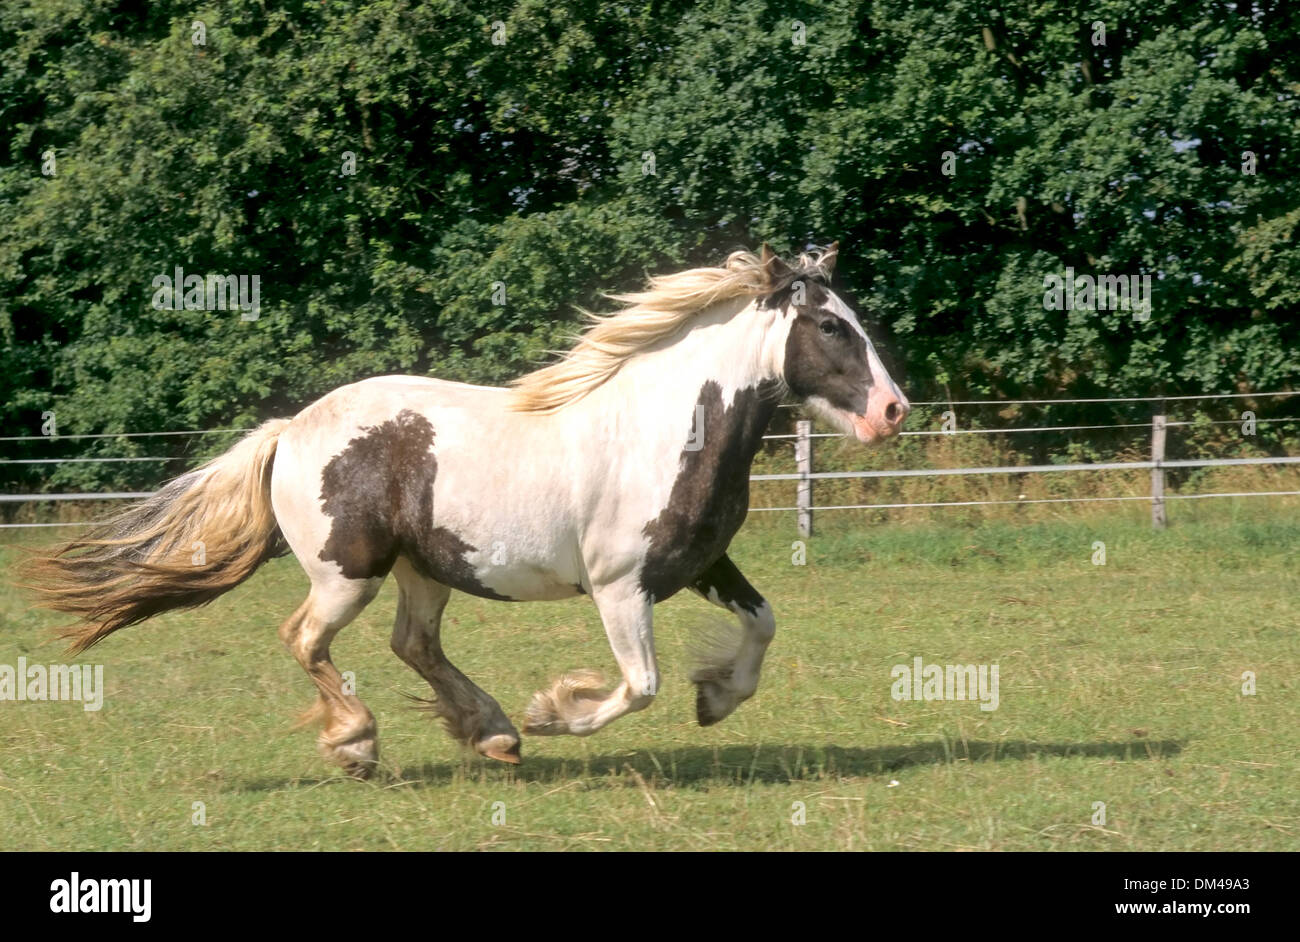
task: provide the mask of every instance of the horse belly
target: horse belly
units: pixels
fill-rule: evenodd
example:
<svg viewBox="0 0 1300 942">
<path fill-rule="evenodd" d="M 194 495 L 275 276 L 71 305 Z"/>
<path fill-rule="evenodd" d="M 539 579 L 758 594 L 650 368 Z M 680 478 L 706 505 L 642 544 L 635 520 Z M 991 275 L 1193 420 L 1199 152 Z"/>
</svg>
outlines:
<svg viewBox="0 0 1300 942">
<path fill-rule="evenodd" d="M 484 598 L 507 601 L 543 601 L 570 598 L 585 593 L 577 572 L 561 573 L 553 566 L 512 556 L 511 545 L 504 540 L 483 541 L 484 546 L 475 546 L 446 528 L 436 527 L 416 545 L 405 549 L 403 554 L 422 574 L 455 589 Z"/>
<path fill-rule="evenodd" d="M 492 501 L 493 491 L 468 491 L 468 480 L 454 471 L 455 463 L 445 461 L 446 472 L 435 488 L 431 517 L 422 518 L 415 534 L 405 542 L 413 564 L 441 583 L 482 598 L 527 602 L 567 599 L 582 594 L 582 576 L 573 542 L 565 538 L 564 521 L 554 515 L 555 500 L 548 500 L 540 494 L 536 500 L 522 500 L 519 495 L 537 491 L 526 487 Z"/>
</svg>

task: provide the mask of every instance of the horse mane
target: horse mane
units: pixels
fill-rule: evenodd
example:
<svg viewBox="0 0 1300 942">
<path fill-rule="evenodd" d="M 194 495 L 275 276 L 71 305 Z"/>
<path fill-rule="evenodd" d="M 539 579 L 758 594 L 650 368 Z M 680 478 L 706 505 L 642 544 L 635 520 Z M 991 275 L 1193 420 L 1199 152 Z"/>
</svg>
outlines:
<svg viewBox="0 0 1300 942">
<path fill-rule="evenodd" d="M 829 263 L 833 263 L 834 250 L 800 254 L 793 266 L 779 266 L 782 276 L 774 281 L 760 256 L 743 250 L 731 253 L 720 267 L 702 267 L 671 274 L 649 276 L 646 289 L 636 293 L 607 294 L 608 298 L 624 306 L 608 315 L 582 311 L 589 324 L 572 348 L 556 362 L 511 381 L 510 406 L 514 411 L 550 414 L 582 398 L 614 376 L 624 363 L 653 345 L 683 329 L 699 313 L 719 303 L 739 297 L 765 298 L 785 290 L 793 280 L 803 276 L 829 280 Z"/>
</svg>

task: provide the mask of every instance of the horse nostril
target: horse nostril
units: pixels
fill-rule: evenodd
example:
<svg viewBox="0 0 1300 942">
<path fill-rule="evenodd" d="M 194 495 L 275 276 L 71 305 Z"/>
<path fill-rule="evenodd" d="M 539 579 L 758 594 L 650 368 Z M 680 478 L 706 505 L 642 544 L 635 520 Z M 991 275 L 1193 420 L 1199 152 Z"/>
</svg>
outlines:
<svg viewBox="0 0 1300 942">
<path fill-rule="evenodd" d="M 884 414 L 885 420 L 891 425 L 897 425 L 903 420 L 903 414 L 900 405 L 896 402 L 891 402 L 886 408 Z"/>
</svg>

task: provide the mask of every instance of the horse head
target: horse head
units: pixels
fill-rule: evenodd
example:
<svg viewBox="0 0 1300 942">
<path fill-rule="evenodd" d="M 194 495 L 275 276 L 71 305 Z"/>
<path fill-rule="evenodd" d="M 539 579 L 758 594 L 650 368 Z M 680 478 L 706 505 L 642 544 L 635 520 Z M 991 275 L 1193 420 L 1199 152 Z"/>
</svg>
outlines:
<svg viewBox="0 0 1300 942">
<path fill-rule="evenodd" d="M 867 444 L 897 435 L 911 409 L 907 398 L 892 379 L 854 311 L 831 288 L 829 283 L 839 249 L 837 243 L 819 257 L 806 257 L 798 267 L 791 267 L 764 245 L 761 256 L 766 286 L 761 307 L 778 310 L 787 331 L 781 377 L 790 391 L 831 424 Z"/>
</svg>

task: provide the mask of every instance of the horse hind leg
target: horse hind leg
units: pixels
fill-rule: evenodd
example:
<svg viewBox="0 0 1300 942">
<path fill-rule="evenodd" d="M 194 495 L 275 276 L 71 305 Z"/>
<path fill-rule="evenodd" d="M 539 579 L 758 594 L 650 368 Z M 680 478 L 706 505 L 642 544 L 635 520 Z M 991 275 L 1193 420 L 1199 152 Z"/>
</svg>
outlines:
<svg viewBox="0 0 1300 942">
<path fill-rule="evenodd" d="M 449 734 L 482 756 L 514 764 L 520 763 L 520 737 L 496 700 L 472 682 L 447 659 L 440 642 L 441 618 L 451 591 L 447 586 L 421 575 L 404 559 L 399 559 L 393 569 L 399 585 L 398 611 L 391 642 L 393 652 L 426 680 L 434 690 L 435 699 L 429 702 L 430 710 L 441 718 Z"/>
<path fill-rule="evenodd" d="M 318 690 L 318 700 L 304 715 L 299 725 L 314 722 L 322 723 L 317 745 L 323 755 L 356 777 L 365 778 L 372 774 L 378 762 L 377 728 L 373 714 L 346 686 L 341 675 L 331 660 L 329 648 L 334 636 L 372 600 L 383 582 L 382 578 L 363 580 L 333 580 L 313 585 L 307 599 L 280 628 L 281 640 L 312 679 Z"/>
</svg>

